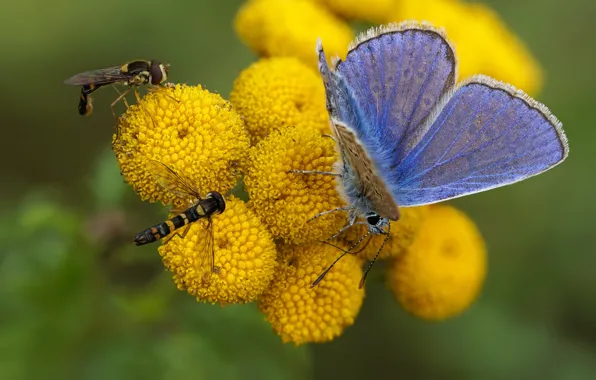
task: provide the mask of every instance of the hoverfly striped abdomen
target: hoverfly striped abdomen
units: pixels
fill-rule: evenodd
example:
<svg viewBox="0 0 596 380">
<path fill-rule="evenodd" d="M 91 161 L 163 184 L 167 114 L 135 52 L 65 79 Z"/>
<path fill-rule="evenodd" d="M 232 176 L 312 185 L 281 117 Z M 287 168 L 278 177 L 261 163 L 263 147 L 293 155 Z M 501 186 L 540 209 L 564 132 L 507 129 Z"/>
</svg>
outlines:
<svg viewBox="0 0 596 380">
<path fill-rule="evenodd" d="M 142 245 L 154 242 L 167 236 L 179 229 L 202 218 L 208 218 L 217 213 L 222 213 L 225 209 L 225 201 L 219 192 L 209 192 L 205 198 L 200 200 L 195 204 L 177 215 L 165 221 L 144 230 L 137 234 L 133 240 L 136 245 Z"/>
</svg>

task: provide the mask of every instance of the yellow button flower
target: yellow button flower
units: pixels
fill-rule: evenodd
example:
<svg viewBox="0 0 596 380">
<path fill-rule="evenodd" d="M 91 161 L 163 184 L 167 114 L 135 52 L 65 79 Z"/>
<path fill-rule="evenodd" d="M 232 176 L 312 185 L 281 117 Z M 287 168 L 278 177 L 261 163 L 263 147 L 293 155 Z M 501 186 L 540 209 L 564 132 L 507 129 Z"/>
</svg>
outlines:
<svg viewBox="0 0 596 380">
<path fill-rule="evenodd" d="M 391 225 L 390 236 L 379 254 L 378 259 L 386 259 L 401 255 L 413 242 L 418 232 L 419 228 L 426 218 L 429 212 L 430 206 L 400 208 L 400 219 L 395 222 L 390 222 Z M 359 256 L 366 260 L 371 260 L 377 255 L 386 236 L 378 235 L 371 235 L 354 248 L 352 252 L 358 252 Z M 341 237 L 342 241 L 350 248 L 368 232 L 366 226 L 359 225 L 351 228 L 345 232 L 345 236 Z"/>
<path fill-rule="evenodd" d="M 360 20 L 378 23 L 382 23 L 386 18 L 388 13 L 392 12 L 396 5 L 394 0 L 370 0 L 366 1 L 358 0 L 314 0 L 326 6 L 335 13 L 346 19 L 353 20 Z"/>
<path fill-rule="evenodd" d="M 474 223 L 462 212 L 450 206 L 439 205 L 432 206 L 429 214 L 421 226 L 416 239 L 404 254 L 393 260 L 387 271 L 388 285 L 401 305 L 412 314 L 428 320 L 440 320 L 462 313 L 476 298 L 486 277 L 486 254 L 484 242 Z"/>
<path fill-rule="evenodd" d="M 312 342 L 327 342 L 340 335 L 345 328 L 353 324 L 363 302 L 364 290 L 357 288 L 362 274 L 362 261 L 355 255 L 345 255 L 316 286 L 311 288 L 312 284 L 342 252 L 337 249 L 322 243 L 298 246 L 284 245 L 278 246 L 279 256 L 278 261 L 279 265 L 271 285 L 259 299 L 258 305 L 275 332 L 286 342 L 292 342 L 297 345 Z"/>
<path fill-rule="evenodd" d="M 246 189 L 249 195 L 251 207 L 272 232 L 273 236 L 282 238 L 287 242 L 297 244 L 330 237 L 346 223 L 346 216 L 344 212 L 336 212 L 322 216 L 310 222 L 307 220 L 321 212 L 334 209 L 343 205 L 336 188 L 335 176 L 292 173 L 289 170 L 316 170 L 330 172 L 337 158 L 333 139 L 324 136 L 309 129 L 287 128 L 271 134 L 250 150 L 249 162 L 244 179 Z"/>
<path fill-rule="evenodd" d="M 210 246 L 209 242 L 211 237 L 210 231 L 206 229 L 207 221 L 201 220 L 193 223 L 188 233 L 184 238 L 174 237 L 158 249 L 165 267 L 174 274 L 173 279 L 178 288 L 186 291 L 202 302 L 225 304 L 250 302 L 256 299 L 267 288 L 273 277 L 276 266 L 276 249 L 270 234 L 259 220 L 246 206 L 242 201 L 231 196 L 226 199 L 226 208 L 224 212 L 212 217 L 213 240 Z M 211 272 L 208 257 L 213 247 L 215 272 Z"/>
<path fill-rule="evenodd" d="M 325 44 L 325 48 L 328 56 L 345 56 L 349 42 L 353 39 L 353 33 L 348 24 L 335 16 L 324 7 L 309 0 L 250 0 L 238 12 L 235 22 L 236 31 L 242 40 L 254 51 L 258 54 L 265 57 L 278 56 L 287 56 L 296 57 L 314 69 L 317 69 L 317 57 L 315 53 L 315 49 L 317 38 L 321 37 Z"/>
<path fill-rule="evenodd" d="M 152 160 L 163 163 L 191 182 L 203 196 L 210 191 L 226 192 L 234 187 L 240 174 L 239 170 L 247 154 L 249 146 L 249 138 L 240 115 L 233 110 L 229 102 L 199 86 L 176 85 L 175 87 L 160 88 L 147 94 L 137 105 L 131 105 L 119 120 L 119 136 L 114 136 L 113 147 L 124 178 L 143 200 L 160 201 L 166 204 L 172 203 L 180 207 L 188 206 L 187 200 L 182 200 L 172 193 L 160 187 L 148 169 Z"/>
<path fill-rule="evenodd" d="M 542 84 L 542 74 L 540 66 L 525 46 L 509 29 L 496 13 L 488 5 L 477 3 L 470 3 L 452 0 L 400 0 L 393 13 L 389 13 L 386 21 L 415 20 L 423 20 L 431 22 L 435 26 L 444 28 L 450 41 L 454 43 L 459 67 L 459 75 L 461 79 L 476 74 L 485 74 L 506 82 L 510 83 L 532 95 L 538 92 Z"/>
<path fill-rule="evenodd" d="M 230 97 L 230 101 L 238 112 L 243 116 L 253 144 L 273 131 L 291 126 L 301 128 L 312 128 L 323 133 L 330 133 L 329 119 L 325 103 L 325 91 L 320 75 L 297 59 L 293 57 L 274 57 L 276 58 L 261 59 L 242 72 L 235 81 Z"/>
</svg>

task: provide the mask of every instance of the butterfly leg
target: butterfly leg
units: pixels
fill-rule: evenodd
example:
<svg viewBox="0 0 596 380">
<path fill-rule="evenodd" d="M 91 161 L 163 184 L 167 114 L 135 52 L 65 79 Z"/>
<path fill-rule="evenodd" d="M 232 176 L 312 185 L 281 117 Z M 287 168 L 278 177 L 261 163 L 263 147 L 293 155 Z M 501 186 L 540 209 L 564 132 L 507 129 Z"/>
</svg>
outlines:
<svg viewBox="0 0 596 380">
<path fill-rule="evenodd" d="M 293 169 L 288 171 L 288 173 L 305 174 L 316 174 L 333 176 L 341 178 L 342 174 L 337 173 L 329 172 L 314 170 L 299 170 Z"/>
<path fill-rule="evenodd" d="M 365 222 L 353 222 L 349 223 L 343 227 L 336 233 L 329 238 L 329 240 L 332 240 L 336 238 L 344 232 L 350 228 L 355 225 L 365 225 L 369 223 Z"/>
<path fill-rule="evenodd" d="M 344 206 L 346 207 L 341 207 L 334 209 L 322 212 L 315 215 L 307 220 L 307 222 L 311 222 L 313 220 L 325 215 L 335 212 L 346 211 L 348 211 L 352 208 L 348 206 Z"/>
</svg>

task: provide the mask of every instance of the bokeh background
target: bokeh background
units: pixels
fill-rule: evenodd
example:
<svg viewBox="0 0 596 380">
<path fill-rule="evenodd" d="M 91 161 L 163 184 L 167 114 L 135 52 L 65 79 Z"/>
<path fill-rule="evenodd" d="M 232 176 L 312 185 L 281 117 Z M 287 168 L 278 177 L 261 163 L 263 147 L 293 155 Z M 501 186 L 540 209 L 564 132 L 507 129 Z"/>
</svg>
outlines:
<svg viewBox="0 0 596 380">
<path fill-rule="evenodd" d="M 382 283 L 369 282 L 366 301 L 356 323 L 333 343 L 298 347 L 283 345 L 253 305 L 224 307 L 200 304 L 185 293 L 177 291 L 162 266 L 155 246 L 135 247 L 130 242 L 135 233 L 165 217 L 164 207 L 141 202 L 122 180 L 109 145 L 114 123 L 109 107 L 116 94 L 109 88 L 95 94 L 95 113 L 87 119 L 77 114 L 78 88 L 63 85 L 63 80 L 80 71 L 117 64 L 138 58 L 157 58 L 171 63 L 171 81 L 203 85 L 227 98 L 235 76 L 257 58 L 234 35 L 232 20 L 242 0 L 162 1 L 127 1 L 103 0 L 99 2 L 22 0 L 0 4 L 1 129 L 0 300 L 0 379 L 280 379 L 374 378 L 379 379 L 596 379 L 596 254 L 595 241 L 596 131 L 595 96 L 596 28 L 593 21 L 596 5 L 593 0 L 494 0 L 489 2 L 518 36 L 525 41 L 545 70 L 545 86 L 539 96 L 563 122 L 572 149 L 568 161 L 550 172 L 516 185 L 454 201 L 478 223 L 489 248 L 489 274 L 480 299 L 461 316 L 441 323 L 424 322 L 403 312 Z"/>
</svg>

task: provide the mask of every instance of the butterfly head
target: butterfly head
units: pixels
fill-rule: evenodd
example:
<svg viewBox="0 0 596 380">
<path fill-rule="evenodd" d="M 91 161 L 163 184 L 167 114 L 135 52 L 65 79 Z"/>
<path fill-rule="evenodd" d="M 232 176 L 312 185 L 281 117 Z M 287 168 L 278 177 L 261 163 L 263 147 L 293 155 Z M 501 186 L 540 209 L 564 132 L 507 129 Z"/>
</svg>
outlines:
<svg viewBox="0 0 596 380">
<path fill-rule="evenodd" d="M 367 222 L 367 226 L 370 233 L 375 234 L 386 234 L 386 229 L 389 224 L 389 220 L 383 217 L 378 214 L 373 212 L 368 212 L 365 216 Z"/>
</svg>

